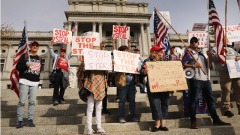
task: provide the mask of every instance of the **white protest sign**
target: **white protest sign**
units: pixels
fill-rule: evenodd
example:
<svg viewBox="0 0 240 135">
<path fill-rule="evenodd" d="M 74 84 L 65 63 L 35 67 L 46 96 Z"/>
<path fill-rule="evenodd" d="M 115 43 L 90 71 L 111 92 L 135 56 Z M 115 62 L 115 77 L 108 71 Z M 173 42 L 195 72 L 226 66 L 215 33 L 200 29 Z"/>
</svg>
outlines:
<svg viewBox="0 0 240 135">
<path fill-rule="evenodd" d="M 72 55 L 83 55 L 83 49 L 86 48 L 92 48 L 92 46 L 98 46 L 99 43 L 100 45 L 100 40 L 99 36 L 73 36 L 72 45 Z"/>
<path fill-rule="evenodd" d="M 189 32 L 188 37 L 188 42 L 190 45 L 190 40 L 193 36 L 194 37 L 198 38 L 199 42 L 199 47 L 202 48 L 207 48 L 208 38 L 208 33 L 207 32 L 195 31 L 191 31 L 193 32 Z"/>
<path fill-rule="evenodd" d="M 137 74 L 139 73 L 138 68 L 138 64 L 140 60 L 140 54 L 132 53 L 121 51 L 114 50 L 113 52 L 114 56 L 114 71 L 119 72 L 132 73 Z"/>
<path fill-rule="evenodd" d="M 53 29 L 53 42 L 56 43 L 70 44 L 72 41 L 72 33 L 73 32 L 64 30 L 58 29 Z"/>
<path fill-rule="evenodd" d="M 227 26 L 227 36 L 229 43 L 236 42 L 236 41 L 240 41 L 240 25 L 234 25 L 230 26 Z M 225 27 L 223 27 L 224 32 L 225 34 Z"/>
<path fill-rule="evenodd" d="M 227 65 L 230 78 L 240 78 L 240 61 L 230 60 L 226 60 Z"/>
<path fill-rule="evenodd" d="M 84 54 L 84 59 L 85 69 L 88 70 L 112 70 L 112 64 L 111 51 L 95 50 L 89 49 L 85 49 L 83 50 Z"/>
<path fill-rule="evenodd" d="M 194 23 L 192 30 L 193 31 L 205 31 L 206 28 L 208 24 L 206 23 Z"/>
<path fill-rule="evenodd" d="M 130 37 L 130 27 L 126 26 L 113 25 L 113 29 L 112 38 L 115 39 L 124 39 L 128 40 Z"/>
</svg>

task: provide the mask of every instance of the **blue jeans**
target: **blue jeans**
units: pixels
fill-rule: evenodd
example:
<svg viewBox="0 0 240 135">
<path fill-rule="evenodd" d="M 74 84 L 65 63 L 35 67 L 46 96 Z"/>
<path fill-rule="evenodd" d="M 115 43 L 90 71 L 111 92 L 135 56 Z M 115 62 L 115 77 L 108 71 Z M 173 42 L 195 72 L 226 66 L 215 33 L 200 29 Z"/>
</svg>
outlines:
<svg viewBox="0 0 240 135">
<path fill-rule="evenodd" d="M 150 106 L 152 113 L 152 119 L 155 120 L 159 120 L 166 119 L 168 115 L 169 98 L 169 92 L 160 92 L 154 93 L 150 92 L 150 89 L 148 85 L 147 86 L 147 92 L 150 105 Z"/>
<path fill-rule="evenodd" d="M 219 118 L 216 112 L 216 108 L 215 106 L 214 99 L 212 91 L 212 89 L 210 81 L 203 81 L 192 79 L 188 79 L 189 83 L 190 94 L 189 92 L 190 100 L 189 104 L 190 114 L 190 118 L 192 122 L 195 122 L 196 120 L 196 103 L 198 99 L 198 94 L 201 89 L 203 97 L 205 97 L 207 103 L 208 109 L 209 112 L 213 120 L 218 120 Z"/>
<path fill-rule="evenodd" d="M 33 119 L 33 118 L 35 107 L 36 96 L 37 86 L 30 86 L 23 84 L 19 84 L 20 88 L 19 95 L 19 101 L 17 109 L 17 116 L 18 121 L 22 121 L 23 120 L 24 108 L 27 96 L 29 96 L 28 101 L 28 120 Z"/>
<path fill-rule="evenodd" d="M 129 102 L 129 108 L 131 116 L 131 118 L 134 118 L 135 116 L 135 98 L 136 90 L 135 83 L 133 82 L 129 83 L 131 84 L 126 84 L 126 86 L 124 87 L 117 87 L 119 94 L 119 118 L 124 118 L 125 116 L 125 103 L 128 96 Z"/>
</svg>

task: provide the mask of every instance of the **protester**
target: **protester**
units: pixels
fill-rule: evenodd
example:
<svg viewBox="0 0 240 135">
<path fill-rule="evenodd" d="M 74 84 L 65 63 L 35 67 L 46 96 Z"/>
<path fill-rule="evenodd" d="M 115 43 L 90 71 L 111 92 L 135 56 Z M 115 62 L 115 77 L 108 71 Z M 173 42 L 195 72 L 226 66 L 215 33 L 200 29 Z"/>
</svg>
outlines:
<svg viewBox="0 0 240 135">
<path fill-rule="evenodd" d="M 19 100 L 17 110 L 17 120 L 18 120 L 16 128 L 22 128 L 23 126 L 23 122 L 24 108 L 27 96 L 28 98 L 28 126 L 31 127 L 35 127 L 35 125 L 33 122 L 35 108 L 36 102 L 36 94 L 40 79 L 41 59 L 41 57 L 37 55 L 37 53 L 39 49 L 39 44 L 37 41 L 33 41 L 29 46 L 30 48 L 30 52 L 28 53 L 23 54 L 19 60 L 16 66 L 16 68 L 19 72 L 19 78 L 20 76 L 19 83 L 19 87 L 20 91 L 19 96 Z"/>
<path fill-rule="evenodd" d="M 221 120 L 217 114 L 213 96 L 211 84 L 208 77 L 207 72 L 208 74 L 207 65 L 207 60 L 205 56 L 204 56 L 202 52 L 198 52 L 198 48 L 199 44 L 198 40 L 195 36 L 190 39 L 190 47 L 189 51 L 193 54 L 193 56 L 197 61 L 195 62 L 188 51 L 187 49 L 182 60 L 182 62 L 184 66 L 184 68 L 193 68 L 195 72 L 195 74 L 193 78 L 189 80 L 188 86 L 190 91 L 189 95 L 190 97 L 189 106 L 191 129 L 198 129 L 196 121 L 196 104 L 198 97 L 198 93 L 201 89 L 202 91 L 202 96 L 205 97 L 207 103 L 208 109 L 209 112 L 213 120 L 213 124 L 221 126 L 222 125 L 230 125 L 230 123 L 226 123 Z"/>
<path fill-rule="evenodd" d="M 95 104 L 96 115 L 97 133 L 105 133 L 105 130 L 102 128 L 101 123 L 102 104 L 102 101 L 106 95 L 105 90 L 106 88 L 107 90 L 107 71 L 91 70 L 85 70 L 84 67 L 84 62 L 82 61 L 80 65 L 79 73 L 80 73 L 78 77 L 80 77 L 79 80 L 85 79 L 84 84 L 79 84 L 80 88 L 83 87 L 84 87 L 91 92 L 87 99 L 87 122 L 86 120 L 87 128 L 87 134 L 93 134 L 94 132 L 94 130 L 92 128 L 92 121 L 94 106 Z M 98 46 L 93 46 L 92 50 L 93 49 L 99 50 L 101 48 Z M 83 75 L 84 73 L 86 78 L 83 77 Z M 81 82 L 83 81 L 78 81 Z"/>
<path fill-rule="evenodd" d="M 215 64 L 215 69 L 219 72 L 220 80 L 220 84 L 222 91 L 222 97 L 221 101 L 223 105 L 224 116 L 225 116 L 231 117 L 235 115 L 231 112 L 230 96 L 233 89 L 233 94 L 235 97 L 236 102 L 238 110 L 238 114 L 240 115 L 240 78 L 230 78 L 226 62 L 225 64 L 220 63 L 220 62 L 218 59 L 217 52 L 216 54 L 216 49 L 215 47 L 212 51 L 212 59 Z M 240 54 L 231 48 L 227 47 L 226 52 L 226 59 L 229 60 L 234 60 L 239 61 L 240 59 Z"/>
<path fill-rule="evenodd" d="M 170 51 L 170 56 L 169 60 L 172 61 L 179 61 L 181 56 L 181 54 L 178 55 L 180 56 L 175 55 L 174 50 L 175 52 L 175 46 L 171 46 Z"/>
<path fill-rule="evenodd" d="M 116 72 L 115 75 L 115 85 L 116 85 L 119 96 L 119 123 L 126 123 L 125 116 L 125 103 L 128 97 L 129 103 L 130 117 L 130 121 L 133 122 L 138 122 L 140 121 L 136 118 L 135 107 L 135 100 L 136 90 L 135 83 L 136 85 L 135 79 L 135 75 L 133 74 L 128 73 Z M 123 45 L 118 48 L 118 51 L 122 51 L 129 52 L 131 47 L 131 44 L 129 39 L 128 41 L 128 46 Z M 115 43 L 113 39 L 113 49 L 115 49 Z"/>
<path fill-rule="evenodd" d="M 53 85 L 54 89 L 53 96 L 53 105 L 63 104 L 65 103 L 64 98 L 65 89 L 69 86 L 69 76 L 70 60 L 72 56 L 71 53 L 67 56 L 66 53 L 66 48 L 63 48 L 63 46 L 60 50 L 60 54 L 59 55 L 55 53 L 54 54 L 53 47 L 53 42 L 52 40 L 51 45 L 49 45 L 49 51 L 51 55 L 54 59 L 53 67 L 52 68 L 55 73 L 54 75 L 55 79 L 55 81 Z"/>
<path fill-rule="evenodd" d="M 149 85 L 149 81 L 147 78 L 147 92 L 151 110 L 152 112 L 152 119 L 155 120 L 155 125 L 153 129 L 152 127 L 152 132 L 162 131 L 166 131 L 170 130 L 166 127 L 166 123 L 165 119 L 166 119 L 168 114 L 169 98 L 169 92 L 160 92 L 152 93 L 151 94 Z M 157 46 L 153 46 L 150 50 L 150 56 L 145 60 L 144 60 L 140 73 L 146 76 L 147 76 L 148 72 L 148 69 L 146 65 L 146 62 L 153 61 L 159 61 L 163 60 L 163 51 L 161 51 L 165 48 L 161 48 Z"/>
</svg>

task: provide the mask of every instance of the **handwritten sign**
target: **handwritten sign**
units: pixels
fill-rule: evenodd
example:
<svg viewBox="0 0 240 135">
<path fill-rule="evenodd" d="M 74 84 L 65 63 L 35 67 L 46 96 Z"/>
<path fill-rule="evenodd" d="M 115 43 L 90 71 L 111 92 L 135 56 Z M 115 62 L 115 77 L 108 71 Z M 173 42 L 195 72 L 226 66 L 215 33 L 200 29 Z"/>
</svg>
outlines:
<svg viewBox="0 0 240 135">
<path fill-rule="evenodd" d="M 100 42 L 99 36 L 95 37 L 97 36 L 73 36 L 72 47 L 72 55 L 83 55 L 83 49 L 86 48 L 92 48 L 92 46 L 96 46 L 101 43 Z"/>
<path fill-rule="evenodd" d="M 227 26 L 227 37 L 230 43 L 238 41 L 240 41 L 240 25 L 233 25 L 231 26 Z M 225 27 L 223 27 L 224 32 L 225 34 Z"/>
<path fill-rule="evenodd" d="M 94 50 L 90 49 L 85 49 L 83 50 L 84 54 L 84 58 L 85 68 L 87 70 L 112 70 L 112 64 L 111 51 Z"/>
<path fill-rule="evenodd" d="M 190 45 L 190 40 L 193 36 L 194 37 L 198 38 L 199 42 L 199 47 L 202 48 L 207 48 L 208 38 L 208 33 L 207 32 L 195 31 L 191 31 L 193 32 L 189 32 L 188 37 L 188 42 Z"/>
<path fill-rule="evenodd" d="M 64 30 L 58 29 L 53 29 L 53 42 L 56 43 L 70 44 L 72 41 L 72 33 L 73 32 Z"/>
<path fill-rule="evenodd" d="M 227 65 L 230 78 L 240 78 L 240 61 L 230 60 L 226 60 Z"/>
<path fill-rule="evenodd" d="M 113 39 L 124 39 L 128 40 L 130 36 L 130 27 L 126 26 L 113 25 L 113 31 L 112 35 Z"/>
<path fill-rule="evenodd" d="M 114 50 L 113 52 L 114 56 L 114 71 L 121 72 L 137 74 L 139 73 L 138 68 L 138 64 L 140 60 L 140 54 L 126 52 Z"/>
<path fill-rule="evenodd" d="M 146 63 L 148 70 L 148 76 L 150 91 L 153 92 L 162 92 L 180 90 L 186 90 L 188 89 L 185 76 L 184 73 L 181 62 L 179 61 L 160 61 L 158 62 L 148 62 Z"/>
</svg>

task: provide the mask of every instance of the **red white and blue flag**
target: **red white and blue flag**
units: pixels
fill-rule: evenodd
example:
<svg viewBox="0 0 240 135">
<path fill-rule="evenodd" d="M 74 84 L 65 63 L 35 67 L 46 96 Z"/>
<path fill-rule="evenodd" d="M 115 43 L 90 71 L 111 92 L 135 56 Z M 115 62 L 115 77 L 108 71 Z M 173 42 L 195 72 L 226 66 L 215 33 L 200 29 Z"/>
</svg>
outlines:
<svg viewBox="0 0 240 135">
<path fill-rule="evenodd" d="M 167 36 L 165 36 L 162 42 L 164 49 L 164 54 L 163 52 L 165 60 L 169 61 L 167 60 L 169 60 L 169 57 L 168 53 L 170 49 L 170 45 L 169 40 Z"/>
<path fill-rule="evenodd" d="M 215 46 L 216 44 L 217 49 L 217 53 L 219 61 L 223 64 L 225 63 L 225 59 L 224 42 L 224 35 L 222 26 L 220 22 L 220 20 L 218 16 L 218 14 L 216 10 L 215 6 L 213 2 L 213 0 L 209 0 L 209 26 L 213 26 L 214 28 Z"/>
<path fill-rule="evenodd" d="M 167 33 L 168 29 L 168 28 L 163 22 L 160 18 L 155 8 L 154 10 L 154 45 L 158 46 L 162 48 L 163 46 L 162 44 L 163 40 Z"/>
<path fill-rule="evenodd" d="M 22 55 L 28 52 L 26 32 L 25 26 L 22 33 L 22 37 L 19 44 L 15 59 L 13 63 L 13 68 L 10 75 L 11 87 L 11 88 L 17 95 L 19 98 L 19 74 L 16 68 L 16 66 L 19 60 Z"/>
<path fill-rule="evenodd" d="M 189 61 L 191 58 L 192 60 L 192 58 L 189 51 L 187 50 L 186 50 L 184 55 L 182 59 L 182 63 L 183 65 Z"/>
</svg>

